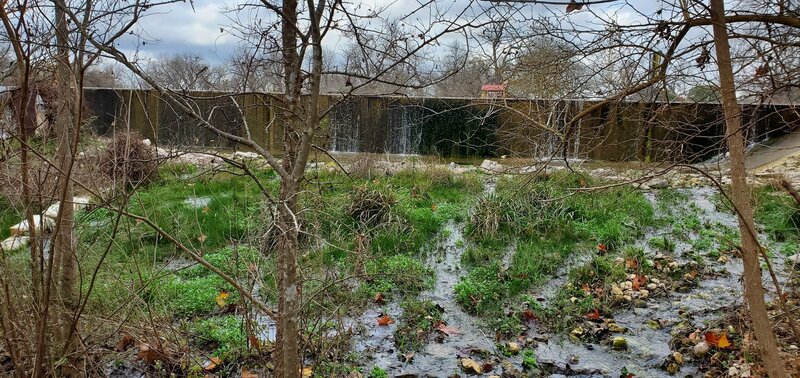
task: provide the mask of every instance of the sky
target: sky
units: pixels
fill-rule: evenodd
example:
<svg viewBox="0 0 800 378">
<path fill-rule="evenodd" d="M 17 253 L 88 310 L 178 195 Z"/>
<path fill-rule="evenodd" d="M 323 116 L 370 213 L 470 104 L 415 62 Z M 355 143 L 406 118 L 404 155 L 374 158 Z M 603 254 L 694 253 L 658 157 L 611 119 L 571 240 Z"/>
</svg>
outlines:
<svg viewBox="0 0 800 378">
<path fill-rule="evenodd" d="M 147 59 L 157 58 L 164 55 L 183 53 L 202 57 L 213 64 L 220 63 L 234 51 L 238 38 L 229 31 L 234 15 L 226 10 L 238 3 L 234 0 L 215 1 L 211 0 L 194 0 L 193 6 L 188 3 L 179 3 L 158 7 L 141 20 L 137 29 L 138 36 L 126 36 L 119 44 L 128 54 Z M 361 4 L 361 10 L 382 8 L 381 17 L 401 17 L 410 10 L 418 7 L 418 0 L 372 0 L 356 2 Z M 525 11 L 526 15 L 535 16 L 540 14 L 549 15 L 555 14 L 576 19 L 588 19 L 592 16 L 586 12 L 575 12 L 569 15 L 564 15 L 564 6 L 527 5 Z M 628 21 L 638 16 L 628 9 L 619 10 L 619 5 L 610 4 L 593 6 L 593 10 L 616 12 L 616 17 Z M 470 1 L 466 0 L 436 0 L 437 7 L 450 9 L 453 11 L 462 9 Z M 332 50 L 338 50 L 349 41 L 342 39 L 340 35 L 331 35 L 326 40 L 326 47 Z M 636 1 L 638 8 L 648 11 L 657 6 L 660 1 Z M 486 7 L 490 4 L 482 1 L 473 4 L 476 13 L 480 7 Z M 419 12 L 424 18 L 425 12 Z"/>
</svg>

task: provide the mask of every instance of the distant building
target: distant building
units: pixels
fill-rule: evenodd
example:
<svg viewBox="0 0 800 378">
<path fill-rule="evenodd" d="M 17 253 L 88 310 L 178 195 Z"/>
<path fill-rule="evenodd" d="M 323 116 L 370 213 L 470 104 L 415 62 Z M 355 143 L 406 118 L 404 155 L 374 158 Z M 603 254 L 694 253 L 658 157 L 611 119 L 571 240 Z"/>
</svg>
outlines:
<svg viewBox="0 0 800 378">
<path fill-rule="evenodd" d="M 481 93 L 480 98 L 484 99 L 506 98 L 506 84 L 484 84 L 481 88 Z"/>
</svg>

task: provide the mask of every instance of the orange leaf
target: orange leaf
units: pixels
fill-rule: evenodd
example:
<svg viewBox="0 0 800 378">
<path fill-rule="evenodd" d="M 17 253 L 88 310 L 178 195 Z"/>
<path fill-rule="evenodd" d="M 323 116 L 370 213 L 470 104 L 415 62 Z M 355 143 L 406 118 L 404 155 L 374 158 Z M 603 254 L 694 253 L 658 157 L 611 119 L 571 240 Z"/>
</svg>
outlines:
<svg viewBox="0 0 800 378">
<path fill-rule="evenodd" d="M 221 291 L 216 297 L 215 300 L 217 304 L 220 308 L 225 307 L 227 304 L 227 299 L 228 299 L 230 295 L 231 294 L 225 291 Z"/>
<path fill-rule="evenodd" d="M 707 343 L 711 345 L 716 346 L 716 345 L 718 341 L 718 336 L 713 332 L 707 332 L 704 334 L 704 338 Z"/>
<path fill-rule="evenodd" d="M 449 336 L 449 335 L 458 334 L 459 332 L 456 328 L 450 327 L 448 327 L 445 323 L 441 323 L 435 328 L 439 331 Z"/>
<path fill-rule="evenodd" d="M 632 281 L 632 286 L 633 290 L 638 291 L 640 290 L 641 286 L 645 284 L 647 280 L 646 276 L 642 275 L 635 275 L 635 276 Z"/>
<path fill-rule="evenodd" d="M 243 368 L 241 372 L 241 378 L 258 378 L 258 375 L 255 373 L 249 370 L 247 370 Z"/>
<path fill-rule="evenodd" d="M 598 250 L 601 254 L 606 252 L 607 250 L 607 246 L 605 244 L 601 243 L 596 245 Z"/>
<path fill-rule="evenodd" d="M 134 344 L 134 340 L 132 336 L 126 334 L 116 343 L 114 349 L 117 351 L 123 351 L 127 349 Z"/>
<path fill-rule="evenodd" d="M 585 294 L 590 295 L 592 290 L 588 283 L 584 283 L 581 288 L 584 292 Z"/>
<path fill-rule="evenodd" d="M 432 203 L 431 208 L 433 212 L 437 211 L 438 207 L 436 204 L 433 204 Z"/>
<path fill-rule="evenodd" d="M 638 262 L 636 259 L 632 259 L 630 258 L 625 260 L 626 269 L 632 270 L 637 268 L 638 266 Z"/>
<path fill-rule="evenodd" d="M 394 323 L 394 321 L 389 315 L 385 314 L 377 318 L 377 322 L 379 326 L 387 326 L 390 324 Z"/>
<path fill-rule="evenodd" d="M 729 348 L 732 344 L 728 339 L 726 334 L 723 334 L 718 338 L 717 343 L 717 347 L 721 349 Z"/>
<path fill-rule="evenodd" d="M 597 320 L 601 318 L 601 316 L 599 311 L 596 307 L 594 310 L 584 315 L 585 318 L 591 320 Z"/>
<path fill-rule="evenodd" d="M 203 365 L 203 369 L 210 372 L 216 370 L 217 366 L 221 364 L 222 364 L 222 360 L 220 358 L 216 357 L 211 357 L 209 361 L 206 361 Z"/>
</svg>

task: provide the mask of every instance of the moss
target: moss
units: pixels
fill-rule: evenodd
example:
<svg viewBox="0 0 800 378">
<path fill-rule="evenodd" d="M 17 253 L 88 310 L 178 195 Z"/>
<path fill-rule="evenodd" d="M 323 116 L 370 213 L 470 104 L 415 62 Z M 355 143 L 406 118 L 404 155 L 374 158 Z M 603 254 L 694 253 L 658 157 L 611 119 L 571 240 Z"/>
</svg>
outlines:
<svg viewBox="0 0 800 378">
<path fill-rule="evenodd" d="M 211 355 L 219 358 L 224 361 L 231 361 L 247 353 L 247 340 L 242 320 L 234 316 L 228 316 L 220 316 L 194 321 L 187 325 L 187 330 L 193 337 L 194 342 L 200 347 L 207 350 L 212 350 Z"/>
<path fill-rule="evenodd" d="M 756 203 L 755 210 L 755 216 L 757 223 L 761 224 L 764 230 L 772 241 L 783 243 L 790 243 L 797 244 L 800 240 L 800 208 L 791 196 L 784 192 L 770 187 L 763 187 L 756 189 L 755 194 Z"/>
</svg>

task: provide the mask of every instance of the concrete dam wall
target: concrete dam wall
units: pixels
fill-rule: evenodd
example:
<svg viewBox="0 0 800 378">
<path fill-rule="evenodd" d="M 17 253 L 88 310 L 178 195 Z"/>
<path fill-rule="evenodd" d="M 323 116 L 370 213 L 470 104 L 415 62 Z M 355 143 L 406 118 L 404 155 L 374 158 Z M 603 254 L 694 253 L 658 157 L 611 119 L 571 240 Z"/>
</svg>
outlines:
<svg viewBox="0 0 800 378">
<path fill-rule="evenodd" d="M 316 144 L 333 152 L 360 152 L 433 155 L 450 158 L 499 156 L 544 157 L 567 151 L 570 157 L 615 161 L 640 160 L 694 162 L 716 155 L 724 148 L 724 128 L 721 106 L 711 103 L 667 103 L 615 102 L 599 107 L 567 131 L 568 120 L 596 102 L 574 100 L 556 101 L 507 99 L 495 100 L 377 96 L 354 96 L 344 99 L 336 95 L 325 95 L 321 100 L 322 106 L 333 106 L 322 121 L 322 130 Z M 91 127 L 98 135 L 110 135 L 118 131 L 132 130 L 163 145 L 227 148 L 239 148 L 235 144 L 202 127 L 152 90 L 85 89 L 85 105 L 91 116 Z M 190 93 L 195 98 L 194 107 L 217 128 L 241 136 L 249 129 L 252 139 L 277 154 L 281 151 L 283 130 L 278 117 L 279 102 L 274 95 L 259 93 L 232 94 L 208 92 Z M 800 124 L 800 117 L 794 107 L 743 105 L 743 121 L 752 142 L 795 128 Z"/>
</svg>

